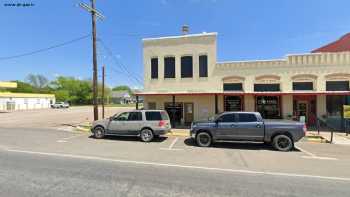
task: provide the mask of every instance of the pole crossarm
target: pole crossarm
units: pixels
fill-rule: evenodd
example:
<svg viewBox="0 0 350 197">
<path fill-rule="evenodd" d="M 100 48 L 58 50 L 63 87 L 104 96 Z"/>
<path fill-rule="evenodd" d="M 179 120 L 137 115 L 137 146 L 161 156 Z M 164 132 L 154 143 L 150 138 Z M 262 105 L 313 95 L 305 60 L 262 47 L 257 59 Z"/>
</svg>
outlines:
<svg viewBox="0 0 350 197">
<path fill-rule="evenodd" d="M 98 18 L 102 20 L 105 19 L 105 16 L 100 13 L 97 9 L 93 8 L 88 5 L 84 3 L 79 3 L 79 6 L 87 11 L 91 13 L 95 13 L 95 14 Z"/>
</svg>

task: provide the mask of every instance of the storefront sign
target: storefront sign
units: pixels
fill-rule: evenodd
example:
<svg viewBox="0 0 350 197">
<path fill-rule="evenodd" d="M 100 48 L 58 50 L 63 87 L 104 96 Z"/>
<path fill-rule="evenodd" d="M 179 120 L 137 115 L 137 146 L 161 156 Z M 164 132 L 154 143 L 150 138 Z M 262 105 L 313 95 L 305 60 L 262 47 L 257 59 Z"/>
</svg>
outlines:
<svg viewBox="0 0 350 197">
<path fill-rule="evenodd" d="M 350 105 L 345 105 L 343 106 L 344 112 L 344 118 L 346 119 L 350 119 Z"/>
</svg>

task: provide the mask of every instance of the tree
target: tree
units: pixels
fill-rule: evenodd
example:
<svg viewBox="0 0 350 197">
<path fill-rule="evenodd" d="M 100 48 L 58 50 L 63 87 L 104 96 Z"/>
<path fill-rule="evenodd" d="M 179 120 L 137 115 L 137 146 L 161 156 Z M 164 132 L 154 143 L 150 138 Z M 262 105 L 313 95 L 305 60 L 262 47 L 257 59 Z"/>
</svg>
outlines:
<svg viewBox="0 0 350 197">
<path fill-rule="evenodd" d="M 55 90 L 55 94 L 57 98 L 58 101 L 67 101 L 72 104 L 91 104 L 92 100 L 92 82 L 88 80 L 82 80 L 76 79 L 72 77 L 67 77 L 59 76 L 61 77 L 57 77 L 55 81 L 51 82 L 50 87 Z"/>
<path fill-rule="evenodd" d="M 104 92 L 105 90 L 104 95 L 105 103 L 109 101 L 109 99 L 111 96 L 112 89 L 106 85 L 105 84 Z M 102 84 L 100 83 L 98 83 L 98 98 L 100 104 L 102 101 Z"/>
<path fill-rule="evenodd" d="M 66 90 L 59 90 L 55 91 L 55 97 L 57 101 L 68 101 L 69 99 L 69 92 Z"/>
<path fill-rule="evenodd" d="M 30 74 L 26 77 L 26 81 L 30 84 L 35 88 L 40 89 L 46 87 L 49 83 L 49 81 L 45 76 L 37 74 Z"/>
<path fill-rule="evenodd" d="M 126 85 L 119 85 L 121 86 L 117 86 L 112 89 L 114 91 L 128 91 L 129 94 L 132 95 L 132 91 L 130 87 Z"/>
</svg>

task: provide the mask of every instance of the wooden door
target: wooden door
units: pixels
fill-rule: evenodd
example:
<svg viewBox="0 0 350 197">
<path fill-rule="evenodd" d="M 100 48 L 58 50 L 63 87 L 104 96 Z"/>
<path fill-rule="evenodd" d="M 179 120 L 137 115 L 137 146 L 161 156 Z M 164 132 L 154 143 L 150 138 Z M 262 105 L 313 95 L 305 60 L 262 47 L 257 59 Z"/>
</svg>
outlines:
<svg viewBox="0 0 350 197">
<path fill-rule="evenodd" d="M 191 124 L 193 122 L 194 114 L 194 109 L 193 105 L 194 107 L 193 103 L 184 103 L 184 121 L 186 125 Z"/>
</svg>

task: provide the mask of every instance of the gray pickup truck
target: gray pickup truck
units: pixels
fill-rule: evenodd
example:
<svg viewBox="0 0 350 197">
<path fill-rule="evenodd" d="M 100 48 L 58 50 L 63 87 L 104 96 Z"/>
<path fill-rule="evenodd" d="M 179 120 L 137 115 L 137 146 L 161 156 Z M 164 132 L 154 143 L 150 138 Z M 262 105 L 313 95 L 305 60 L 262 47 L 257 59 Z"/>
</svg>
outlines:
<svg viewBox="0 0 350 197">
<path fill-rule="evenodd" d="M 190 133 L 192 138 L 194 139 L 198 146 L 207 147 L 211 145 L 212 143 L 222 141 L 249 141 L 262 142 L 272 144 L 274 148 L 280 151 L 290 151 L 294 146 L 294 142 L 296 142 L 305 136 L 306 128 L 305 124 L 300 122 L 281 120 L 264 120 L 258 112 L 224 112 L 219 114 L 207 121 L 198 121 L 192 123 Z"/>
</svg>

